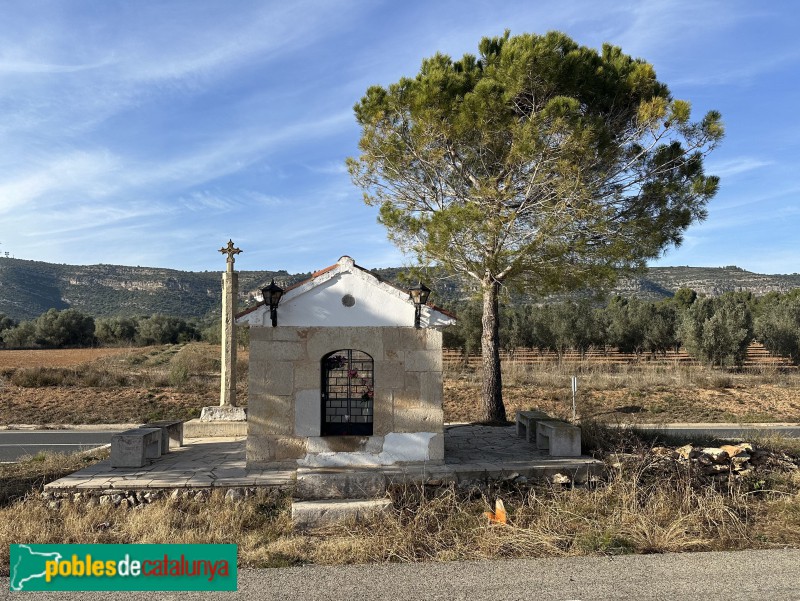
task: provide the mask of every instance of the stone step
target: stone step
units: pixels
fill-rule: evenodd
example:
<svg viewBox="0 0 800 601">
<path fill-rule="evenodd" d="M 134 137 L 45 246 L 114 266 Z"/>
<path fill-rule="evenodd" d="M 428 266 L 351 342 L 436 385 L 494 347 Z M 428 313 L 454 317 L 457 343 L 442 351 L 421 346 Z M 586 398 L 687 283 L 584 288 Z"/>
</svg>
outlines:
<svg viewBox="0 0 800 601">
<path fill-rule="evenodd" d="M 184 438 L 208 438 L 248 436 L 247 421 L 202 421 L 199 419 L 193 419 L 184 423 L 183 428 L 183 434 Z"/>
<path fill-rule="evenodd" d="M 390 499 L 382 499 L 337 499 L 302 501 L 296 501 L 292 503 L 291 514 L 295 528 L 302 529 L 312 528 L 332 524 L 350 519 L 361 520 L 380 512 L 387 511 L 391 506 Z"/>
<path fill-rule="evenodd" d="M 305 469 L 301 468 L 297 470 L 295 497 L 304 500 L 370 498 L 383 496 L 387 489 L 387 480 L 386 475 L 382 470 L 360 471 L 330 468 Z"/>
</svg>

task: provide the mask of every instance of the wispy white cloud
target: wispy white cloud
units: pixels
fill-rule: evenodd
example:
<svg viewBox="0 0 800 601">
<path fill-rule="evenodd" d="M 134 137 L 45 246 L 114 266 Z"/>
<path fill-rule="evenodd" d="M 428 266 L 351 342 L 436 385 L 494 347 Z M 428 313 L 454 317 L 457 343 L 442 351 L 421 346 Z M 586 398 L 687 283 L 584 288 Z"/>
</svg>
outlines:
<svg viewBox="0 0 800 601">
<path fill-rule="evenodd" d="M 800 192 L 800 185 L 793 182 L 789 183 L 782 183 L 773 187 L 768 187 L 755 192 L 745 193 L 737 191 L 714 200 L 711 204 L 711 218 L 702 226 L 708 228 L 719 223 L 720 219 L 732 213 L 742 216 L 742 223 L 746 223 L 746 218 L 743 209 L 757 210 L 761 217 L 774 217 L 776 211 L 785 208 L 794 210 L 797 205 L 793 201 Z"/>
<path fill-rule="evenodd" d="M 708 174 L 718 175 L 721 178 L 726 178 L 766 167 L 775 164 L 770 160 L 766 160 L 748 156 L 740 156 L 720 161 L 716 161 L 712 159 L 706 163 L 705 170 Z"/>
<path fill-rule="evenodd" d="M 195 191 L 180 197 L 179 202 L 182 208 L 192 211 L 198 211 L 218 213 L 223 213 L 228 212 L 240 204 L 236 199 L 227 194 L 206 190 L 201 191 Z"/>
<path fill-rule="evenodd" d="M 136 187 L 172 184 L 183 186 L 199 185 L 242 170 L 274 153 L 292 145 L 306 143 L 311 140 L 322 140 L 350 124 L 351 118 L 348 112 L 326 116 L 317 120 L 299 121 L 269 130 L 256 131 L 249 129 L 226 133 L 211 143 L 169 159 L 162 159 L 156 162 L 144 162 L 128 164 L 122 178 L 125 186 Z"/>
<path fill-rule="evenodd" d="M 339 175 L 348 173 L 344 161 L 330 161 L 320 165 L 307 165 L 306 167 L 310 172 L 328 175 Z"/>
<path fill-rule="evenodd" d="M 205 189 L 188 193 L 179 197 L 179 202 L 182 208 L 192 211 L 199 211 L 205 213 L 229 213 L 238 209 L 245 209 L 249 207 L 275 207 L 285 204 L 285 199 L 253 190 L 227 190 L 218 188 L 211 190 Z"/>
<path fill-rule="evenodd" d="M 104 68 L 112 64 L 111 60 L 101 60 L 97 62 L 85 64 L 61 64 L 37 62 L 25 60 L 18 60 L 0 57 L 0 76 L 7 74 L 24 74 L 28 75 L 35 74 L 58 74 L 67 73 L 71 74 L 86 71 Z"/>
<path fill-rule="evenodd" d="M 626 52 L 646 58 L 666 52 L 674 52 L 691 45 L 693 39 L 702 38 L 707 41 L 720 31 L 749 18 L 752 9 L 739 6 L 739 10 L 723 10 L 720 3 L 689 0 L 650 0 L 646 2 L 628 1 L 616 4 L 616 31 L 613 30 L 613 43 L 623 48 Z"/>
<path fill-rule="evenodd" d="M 297 122 L 270 131 L 256 132 L 246 130 L 228 133 L 226 137 L 196 149 L 189 149 L 171 158 L 162 157 L 152 161 L 141 161 L 115 155 L 106 151 L 94 152 L 70 151 L 65 154 L 48 157 L 37 168 L 22 174 L 3 179 L 0 173 L 0 214 L 25 205 L 35 206 L 50 200 L 57 194 L 60 199 L 67 195 L 72 197 L 71 213 L 95 199 L 117 201 L 133 193 L 141 193 L 148 190 L 191 188 L 240 171 L 289 145 L 301 143 L 310 139 L 321 139 L 337 131 L 351 119 L 349 115 L 341 114 L 325 117 L 317 121 Z M 216 203 L 217 208 L 230 207 L 233 200 L 192 191 L 185 197 L 196 205 L 210 207 Z M 275 204 L 276 197 L 252 192 L 249 198 L 263 204 Z M 160 207 L 156 202 L 153 212 L 160 213 Z"/>
<path fill-rule="evenodd" d="M 89 233 L 94 237 L 97 231 L 113 226 L 115 234 L 109 233 L 110 237 L 119 236 L 119 232 L 126 227 L 142 228 L 143 224 L 131 223 L 144 218 L 149 219 L 158 216 L 163 217 L 177 212 L 178 207 L 164 204 L 156 204 L 149 202 L 136 202 L 121 206 L 111 206 L 103 204 L 89 205 L 81 205 L 70 211 L 70 218 L 66 220 L 56 214 L 42 216 L 36 222 L 36 230 L 28 230 L 22 233 L 23 237 L 34 239 L 41 239 L 44 245 L 57 238 L 63 243 L 69 240 L 79 241 Z M 74 237 L 68 235 L 73 233 Z"/>
<path fill-rule="evenodd" d="M 272 62 L 314 44 L 352 15 L 358 7 L 352 3 L 323 4 L 303 0 L 290 3 L 242 3 L 234 11 L 223 5 L 198 7 L 195 2 L 151 5 L 140 4 L 135 11 L 105 10 L 105 29 L 95 29 L 90 36 L 83 36 L 81 27 L 50 14 L 30 31 L 15 31 L 0 24 L 0 35 L 4 35 L 4 47 L 0 51 L 0 101 L 5 107 L 5 129 L 15 126 L 21 131 L 46 124 L 59 131 L 86 132 L 120 113 L 175 96 L 184 97 L 204 94 L 246 69 L 257 67 L 268 69 Z"/>
<path fill-rule="evenodd" d="M 773 40 L 765 40 L 758 52 L 744 51 L 752 42 L 752 37 L 762 27 L 772 27 L 774 23 L 787 18 L 783 8 L 765 3 L 757 4 L 739 1 L 650 0 L 646 2 L 631 1 L 616 4 L 616 28 L 606 30 L 611 42 L 622 47 L 625 52 L 653 62 L 661 75 L 665 71 L 671 88 L 691 86 L 748 85 L 762 75 L 797 64 L 800 59 L 800 51 L 795 46 L 787 47 L 773 46 Z"/>
<path fill-rule="evenodd" d="M 27 205 L 31 208 L 37 207 L 38 202 L 55 194 L 88 197 L 104 196 L 109 191 L 109 183 L 119 166 L 119 159 L 107 152 L 95 152 L 73 151 L 63 155 L 52 157 L 36 168 L 19 175 L 14 174 L 0 183 L 0 214 L 15 210 Z"/>
<path fill-rule="evenodd" d="M 129 37 L 122 46 L 123 54 L 121 79 L 144 80 L 178 79 L 223 69 L 227 71 L 245 62 L 255 60 L 262 62 L 296 50 L 301 46 L 307 45 L 351 16 L 356 7 L 351 3 L 331 4 L 300 0 L 289 3 L 256 3 L 237 10 L 222 7 L 205 15 L 203 28 L 186 24 L 186 14 L 174 14 L 162 21 L 163 7 L 153 7 L 146 16 L 147 36 Z M 180 32 L 179 44 L 175 43 L 176 32 Z M 190 11 L 196 4 L 192 3 L 185 8 Z M 184 29 L 191 26 L 191 35 Z"/>
<path fill-rule="evenodd" d="M 748 62 L 742 63 L 738 60 L 730 60 L 722 56 L 702 70 L 694 73 L 684 73 L 672 78 L 670 83 L 674 86 L 717 86 L 733 84 L 740 85 L 750 85 L 760 76 L 792 66 L 796 66 L 800 61 L 800 50 L 792 50 L 780 55 L 758 55 L 754 57 L 748 57 Z"/>
</svg>

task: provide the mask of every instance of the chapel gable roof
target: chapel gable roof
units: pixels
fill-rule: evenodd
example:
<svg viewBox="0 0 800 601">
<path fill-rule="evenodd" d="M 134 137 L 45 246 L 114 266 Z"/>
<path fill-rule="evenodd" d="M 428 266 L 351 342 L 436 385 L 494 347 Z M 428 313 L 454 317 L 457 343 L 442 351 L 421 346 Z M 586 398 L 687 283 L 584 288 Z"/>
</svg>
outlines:
<svg viewBox="0 0 800 601">
<path fill-rule="evenodd" d="M 395 286 L 374 273 L 356 264 L 350 256 L 343 256 L 334 264 L 314 272 L 309 278 L 285 289 L 281 302 L 282 307 L 338 278 L 348 275 L 354 276 L 366 285 L 376 289 L 391 298 L 393 302 L 401 301 L 413 308 L 413 304 L 409 297 L 408 291 Z M 422 309 L 427 315 L 429 325 L 450 325 L 455 322 L 456 318 L 455 314 L 433 304 L 429 303 Z M 263 300 L 257 304 L 237 314 L 236 318 L 237 322 L 243 324 L 248 323 L 252 325 L 255 320 L 247 317 L 253 313 L 268 311 Z"/>
</svg>

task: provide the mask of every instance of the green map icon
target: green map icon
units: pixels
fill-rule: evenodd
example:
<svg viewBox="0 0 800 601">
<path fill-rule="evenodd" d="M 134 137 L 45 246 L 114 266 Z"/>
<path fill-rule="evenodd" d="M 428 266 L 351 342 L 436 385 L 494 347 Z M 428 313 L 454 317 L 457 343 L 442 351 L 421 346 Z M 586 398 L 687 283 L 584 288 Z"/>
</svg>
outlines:
<svg viewBox="0 0 800 601">
<path fill-rule="evenodd" d="M 10 589 L 13 591 L 19 591 L 26 590 L 26 584 L 34 580 L 45 578 L 45 567 L 47 561 L 58 561 L 62 559 L 62 554 L 55 552 L 38 552 L 33 550 L 27 545 L 21 544 L 12 546 L 12 555 L 10 563 Z"/>
</svg>

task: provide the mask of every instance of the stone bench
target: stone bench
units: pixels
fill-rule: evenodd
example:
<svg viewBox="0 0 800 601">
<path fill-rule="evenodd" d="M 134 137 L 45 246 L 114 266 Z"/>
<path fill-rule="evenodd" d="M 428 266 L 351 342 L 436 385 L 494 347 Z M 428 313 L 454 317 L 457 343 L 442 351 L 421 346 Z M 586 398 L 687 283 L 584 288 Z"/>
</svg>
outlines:
<svg viewBox="0 0 800 601">
<path fill-rule="evenodd" d="M 162 430 L 161 443 L 161 455 L 168 453 L 170 448 L 177 448 L 183 446 L 184 428 L 182 420 L 160 420 L 141 425 L 140 428 L 159 428 Z"/>
<path fill-rule="evenodd" d="M 549 455 L 559 457 L 576 457 L 581 455 L 581 431 L 579 427 L 567 423 L 559 420 L 549 419 L 536 422 L 536 444 L 538 449 L 543 450 L 547 450 Z"/>
<path fill-rule="evenodd" d="M 142 427 L 129 430 L 113 435 L 111 441 L 111 467 L 143 467 L 151 460 L 161 457 L 162 439 L 162 429 Z"/>
<path fill-rule="evenodd" d="M 545 412 L 535 410 L 529 411 L 517 411 L 516 418 L 516 433 L 518 437 L 523 438 L 530 443 L 535 443 L 536 431 L 536 426 L 537 422 L 542 420 L 551 419 Z"/>
</svg>

